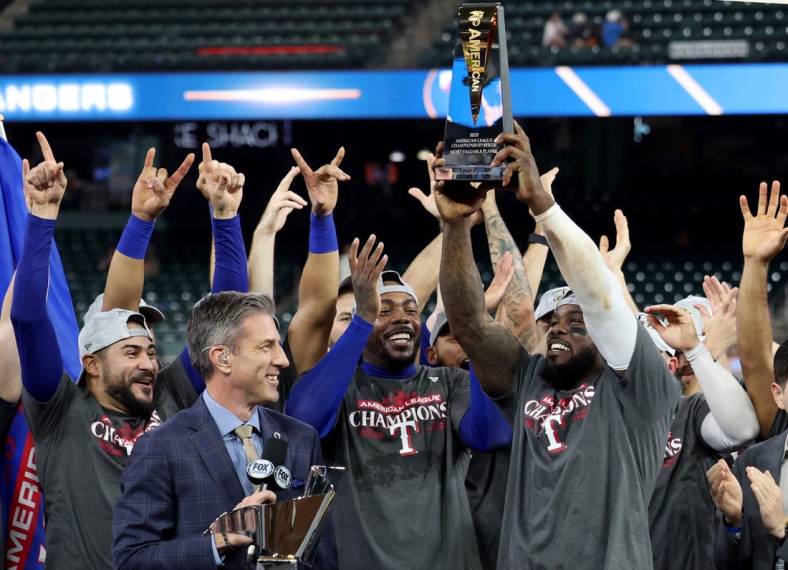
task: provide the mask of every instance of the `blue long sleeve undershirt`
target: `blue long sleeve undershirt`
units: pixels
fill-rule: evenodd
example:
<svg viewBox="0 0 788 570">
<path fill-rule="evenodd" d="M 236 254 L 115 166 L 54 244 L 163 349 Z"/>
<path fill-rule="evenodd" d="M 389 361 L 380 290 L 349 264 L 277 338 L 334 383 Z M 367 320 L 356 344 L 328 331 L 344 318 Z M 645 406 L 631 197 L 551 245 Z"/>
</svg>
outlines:
<svg viewBox="0 0 788 570">
<path fill-rule="evenodd" d="M 326 355 L 293 387 L 286 405 L 286 413 L 315 427 L 321 438 L 327 437 L 335 426 L 344 396 L 353 379 L 356 368 L 373 328 L 371 324 L 356 314 L 343 335 Z M 470 406 L 463 416 L 458 429 L 459 435 L 464 444 L 475 451 L 483 452 L 510 445 L 512 440 L 512 429 L 496 406 L 483 391 L 476 377 L 471 377 Z M 373 366 L 366 362 L 361 365 L 367 373 L 379 377 L 395 379 L 412 376 L 416 370 L 413 365 L 401 373 L 392 373 Z"/>
<path fill-rule="evenodd" d="M 55 226 L 55 220 L 46 220 L 28 213 L 25 234 L 25 239 L 20 260 L 17 266 L 11 311 L 11 318 L 20 359 L 22 383 L 26 391 L 38 402 L 47 402 L 55 395 L 63 373 L 63 363 L 55 332 L 47 312 L 46 300 L 49 281 L 49 261 Z"/>
<path fill-rule="evenodd" d="M 462 440 L 468 447 L 477 452 L 486 452 L 496 449 L 511 446 L 513 435 L 513 427 L 507 421 L 498 407 L 484 392 L 472 367 L 470 373 L 470 403 L 469 408 L 460 422 L 459 433 Z"/>
<path fill-rule="evenodd" d="M 286 413 L 316 428 L 321 439 L 327 437 L 335 426 L 343 398 L 354 377 L 355 370 L 374 326 L 356 314 L 345 332 L 326 355 L 310 370 L 302 376 L 292 389 L 286 404 Z"/>
<path fill-rule="evenodd" d="M 240 219 L 238 215 L 228 219 L 216 219 L 211 215 L 214 244 L 215 264 L 214 276 L 211 293 L 217 293 L 227 291 L 247 292 L 249 288 L 246 250 L 241 229 Z M 179 356 L 182 365 L 195 391 L 199 394 L 204 390 L 205 386 L 204 380 L 197 370 L 193 367 L 187 346 L 182 351 Z"/>
<path fill-rule="evenodd" d="M 249 288 L 247 258 L 245 246 L 241 229 L 240 217 L 237 215 L 229 219 L 216 219 L 211 216 L 215 253 L 215 268 L 212 286 L 212 293 L 227 291 L 247 292 Z"/>
</svg>

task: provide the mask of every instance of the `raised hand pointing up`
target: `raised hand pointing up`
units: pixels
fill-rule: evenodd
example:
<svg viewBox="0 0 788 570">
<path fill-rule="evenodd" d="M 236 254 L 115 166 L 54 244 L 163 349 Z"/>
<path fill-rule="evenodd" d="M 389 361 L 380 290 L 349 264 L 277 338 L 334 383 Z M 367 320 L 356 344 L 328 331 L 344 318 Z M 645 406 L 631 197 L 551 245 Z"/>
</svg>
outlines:
<svg viewBox="0 0 788 570">
<path fill-rule="evenodd" d="M 312 208 L 313 213 L 320 216 L 325 216 L 332 213 L 336 206 L 338 195 L 338 181 L 348 181 L 351 177 L 339 168 L 345 154 L 344 146 L 340 148 L 331 162 L 320 167 L 317 171 L 313 171 L 296 148 L 291 149 L 292 156 L 298 166 L 305 181 Z"/>
<path fill-rule="evenodd" d="M 199 177 L 196 186 L 211 204 L 213 211 L 213 217 L 217 219 L 227 219 L 232 218 L 236 215 L 241 203 L 245 181 L 244 174 L 236 172 L 234 168 L 228 164 L 213 160 L 209 143 L 202 143 L 202 161 L 199 166 Z"/>
<path fill-rule="evenodd" d="M 57 218 L 59 207 L 67 186 L 67 181 L 64 171 L 64 163 L 56 161 L 52 150 L 44 134 L 39 131 L 36 135 L 43 154 L 43 162 L 31 169 L 29 161 L 24 158 L 23 163 L 24 193 L 32 214 L 41 218 L 53 220 Z"/>
<path fill-rule="evenodd" d="M 169 177 L 166 169 L 154 167 L 155 148 L 150 148 L 147 152 L 143 168 L 133 189 L 131 206 L 133 214 L 144 221 L 152 221 L 168 206 L 175 191 L 180 183 L 188 172 L 195 158 L 194 153 L 189 153 L 176 171 Z"/>
</svg>

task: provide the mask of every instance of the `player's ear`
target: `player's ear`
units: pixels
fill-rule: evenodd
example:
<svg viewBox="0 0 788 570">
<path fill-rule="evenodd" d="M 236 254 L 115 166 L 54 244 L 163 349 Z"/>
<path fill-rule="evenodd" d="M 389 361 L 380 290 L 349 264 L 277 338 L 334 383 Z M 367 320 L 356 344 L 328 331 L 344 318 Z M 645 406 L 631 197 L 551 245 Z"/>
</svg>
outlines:
<svg viewBox="0 0 788 570">
<path fill-rule="evenodd" d="M 437 351 L 434 347 L 429 347 L 427 350 L 427 359 L 430 365 L 434 367 L 439 365 L 439 361 Z"/>
<path fill-rule="evenodd" d="M 772 394 L 775 402 L 779 409 L 785 410 L 784 395 L 785 390 L 778 383 L 774 382 L 771 385 L 772 390 Z"/>
</svg>

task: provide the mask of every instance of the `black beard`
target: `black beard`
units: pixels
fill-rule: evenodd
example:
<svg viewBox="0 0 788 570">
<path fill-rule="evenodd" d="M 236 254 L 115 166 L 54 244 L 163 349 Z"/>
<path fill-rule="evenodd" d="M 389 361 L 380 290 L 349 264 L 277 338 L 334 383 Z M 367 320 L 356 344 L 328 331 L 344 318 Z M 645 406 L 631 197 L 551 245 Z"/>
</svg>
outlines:
<svg viewBox="0 0 788 570">
<path fill-rule="evenodd" d="M 148 401 L 140 400 L 134 396 L 131 390 L 131 384 L 119 383 L 106 387 L 106 393 L 113 398 L 127 410 L 132 417 L 150 418 L 154 410 L 154 404 L 152 400 Z"/>
<path fill-rule="evenodd" d="M 545 364 L 542 370 L 542 377 L 557 390 L 569 390 L 575 388 L 594 371 L 598 364 L 598 353 L 595 348 L 588 348 L 583 350 L 563 364 L 558 364 L 546 358 Z"/>
</svg>

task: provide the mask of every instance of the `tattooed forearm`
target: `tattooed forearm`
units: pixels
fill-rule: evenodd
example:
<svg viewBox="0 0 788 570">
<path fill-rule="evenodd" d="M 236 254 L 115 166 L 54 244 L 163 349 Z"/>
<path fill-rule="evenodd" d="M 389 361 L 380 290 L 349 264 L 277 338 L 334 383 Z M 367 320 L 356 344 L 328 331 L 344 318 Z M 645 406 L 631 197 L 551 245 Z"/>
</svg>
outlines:
<svg viewBox="0 0 788 570">
<path fill-rule="evenodd" d="M 485 391 L 491 395 L 503 395 L 511 390 L 515 365 L 519 358 L 518 342 L 506 328 L 492 319 L 486 311 L 481 279 L 473 257 L 469 222 L 464 222 L 445 225 L 440 271 L 440 286 L 451 333 L 461 345 L 470 359 Z"/>
<path fill-rule="evenodd" d="M 521 254 L 502 218 L 495 204 L 487 202 L 484 209 L 485 223 L 492 265 L 496 267 L 500 259 L 507 250 L 511 254 L 514 265 L 514 275 L 510 284 L 506 291 L 502 305 L 505 325 L 528 351 L 532 351 L 536 343 L 536 328 L 533 314 L 534 296 L 528 281 Z"/>
<path fill-rule="evenodd" d="M 473 257 L 469 228 L 462 223 L 445 225 L 440 270 L 440 284 L 443 301 L 453 336 L 462 344 L 464 339 L 469 342 L 473 339 L 468 337 L 479 331 L 483 320 L 487 317 L 481 279 Z"/>
</svg>

